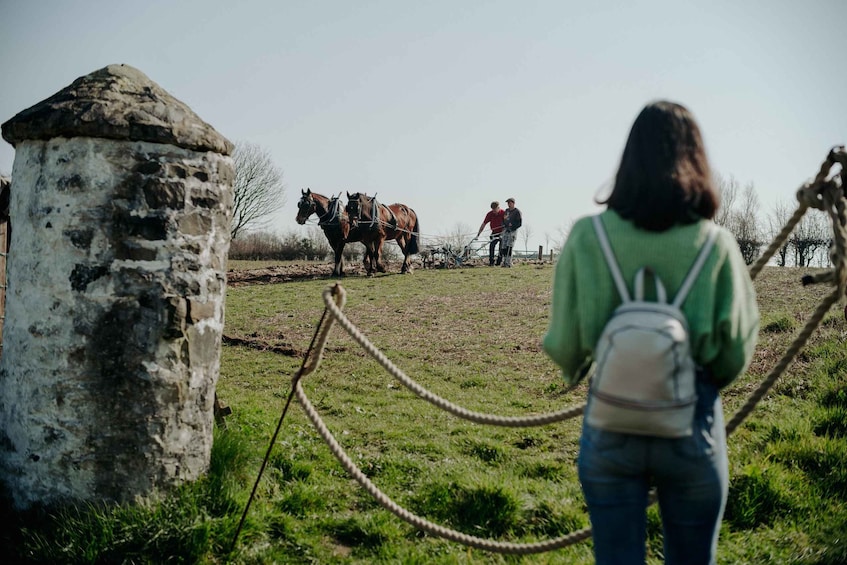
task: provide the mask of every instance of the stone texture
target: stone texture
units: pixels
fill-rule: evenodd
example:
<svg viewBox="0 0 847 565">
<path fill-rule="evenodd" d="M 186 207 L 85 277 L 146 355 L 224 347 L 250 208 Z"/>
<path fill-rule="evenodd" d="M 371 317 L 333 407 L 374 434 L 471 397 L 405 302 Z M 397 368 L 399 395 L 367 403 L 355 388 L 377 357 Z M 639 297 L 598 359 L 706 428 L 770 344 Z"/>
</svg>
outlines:
<svg viewBox="0 0 847 565">
<path fill-rule="evenodd" d="M 10 212 L 15 227 L 8 264 L 9 283 L 3 354 L 0 358 L 0 474 L 18 507 L 66 500 L 125 501 L 198 477 L 207 470 L 212 442 L 214 392 L 218 376 L 225 303 L 226 263 L 232 207 L 232 159 L 225 154 L 231 146 L 221 137 L 162 126 L 134 128 L 144 110 L 122 108 L 131 115 L 122 121 L 117 112 L 102 114 L 71 101 L 68 106 L 81 114 L 75 119 L 59 104 L 59 118 L 44 114 L 47 125 L 37 126 L 17 117 L 2 127 L 16 145 Z M 126 68 L 121 75 L 109 70 L 98 84 L 109 98 L 108 83 L 119 93 L 126 84 Z M 175 111 L 155 107 L 148 116 L 188 116 L 179 105 Z M 90 137 L 66 130 L 67 123 L 100 134 Z M 81 79 L 71 86 L 77 94 L 93 87 Z M 192 142 L 161 143 L 177 135 L 187 135 Z M 27 119 L 35 119 L 43 110 L 32 110 Z M 156 139 L 135 139 L 139 131 Z M 102 119 L 104 133 L 92 123 Z M 161 100 L 163 95 L 153 92 L 150 100 Z"/>
<path fill-rule="evenodd" d="M 128 65 L 114 64 L 93 72 L 76 80 L 69 86 L 43 101 L 21 112 L 2 125 L 2 137 L 14 146 L 25 140 L 48 140 L 61 137 L 85 137 L 154 142 L 200 151 L 211 151 L 226 155 L 232 154 L 233 144 L 204 122 L 186 105 L 173 97 L 139 70 Z"/>
</svg>

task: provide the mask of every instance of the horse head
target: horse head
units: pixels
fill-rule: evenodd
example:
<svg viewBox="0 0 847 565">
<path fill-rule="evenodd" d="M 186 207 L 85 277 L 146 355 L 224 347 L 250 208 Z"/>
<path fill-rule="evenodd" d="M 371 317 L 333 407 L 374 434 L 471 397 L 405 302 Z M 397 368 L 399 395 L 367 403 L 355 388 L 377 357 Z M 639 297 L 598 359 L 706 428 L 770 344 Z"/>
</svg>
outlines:
<svg viewBox="0 0 847 565">
<path fill-rule="evenodd" d="M 356 226 L 361 218 L 362 210 L 362 200 L 365 195 L 358 192 L 351 194 L 348 190 L 347 195 L 348 201 L 344 211 L 346 211 L 350 222 L 353 227 Z"/>
<path fill-rule="evenodd" d="M 298 212 L 296 218 L 297 223 L 303 225 L 312 214 L 316 212 L 316 205 L 310 189 L 308 188 L 304 190 L 301 190 L 302 196 L 298 203 Z"/>
</svg>

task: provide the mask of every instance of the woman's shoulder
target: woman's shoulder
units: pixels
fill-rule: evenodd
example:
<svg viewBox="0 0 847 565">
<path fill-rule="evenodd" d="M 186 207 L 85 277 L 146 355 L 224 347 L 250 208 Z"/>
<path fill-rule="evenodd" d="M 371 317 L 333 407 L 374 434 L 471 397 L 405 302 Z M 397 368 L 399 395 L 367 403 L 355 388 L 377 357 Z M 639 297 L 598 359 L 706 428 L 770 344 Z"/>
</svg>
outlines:
<svg viewBox="0 0 847 565">
<path fill-rule="evenodd" d="M 594 215 L 590 215 L 581 217 L 575 220 L 568 234 L 568 238 L 582 238 L 586 236 L 586 234 L 594 234 L 593 219 Z"/>
</svg>

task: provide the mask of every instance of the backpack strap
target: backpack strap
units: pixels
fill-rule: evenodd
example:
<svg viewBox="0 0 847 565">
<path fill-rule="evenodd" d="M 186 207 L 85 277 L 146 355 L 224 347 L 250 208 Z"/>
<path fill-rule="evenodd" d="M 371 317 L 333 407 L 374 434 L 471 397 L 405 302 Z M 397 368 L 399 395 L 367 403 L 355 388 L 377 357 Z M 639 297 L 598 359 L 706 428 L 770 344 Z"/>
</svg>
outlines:
<svg viewBox="0 0 847 565">
<path fill-rule="evenodd" d="M 632 301 L 631 300 L 627 286 L 616 260 L 607 235 L 599 215 L 592 216 L 593 225 L 606 261 L 613 278 L 621 299 L 624 303 Z"/>
<path fill-rule="evenodd" d="M 635 275 L 634 286 L 634 295 L 636 301 L 644 301 L 644 280 L 647 275 L 651 275 L 653 277 L 656 291 L 656 300 L 658 303 L 667 304 L 667 294 L 664 286 L 652 267 L 646 266 L 639 269 Z"/>
<path fill-rule="evenodd" d="M 708 225 L 708 231 L 707 238 L 700 250 L 696 259 L 685 278 L 676 295 L 672 304 L 676 307 L 680 308 L 704 265 L 716 240 L 718 233 L 718 229 L 711 221 Z"/>
</svg>

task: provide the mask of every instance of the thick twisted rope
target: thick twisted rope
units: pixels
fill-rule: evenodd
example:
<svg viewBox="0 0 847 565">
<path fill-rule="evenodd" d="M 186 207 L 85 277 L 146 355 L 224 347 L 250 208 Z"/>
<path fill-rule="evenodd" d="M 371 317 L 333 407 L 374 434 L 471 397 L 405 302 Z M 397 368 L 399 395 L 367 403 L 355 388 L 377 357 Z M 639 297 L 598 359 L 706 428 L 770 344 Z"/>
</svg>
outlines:
<svg viewBox="0 0 847 565">
<path fill-rule="evenodd" d="M 256 478 L 255 482 L 233 537 L 230 552 L 234 551 L 237 541 L 246 519 L 249 509 L 257 491 L 261 478 L 269 460 L 271 453 L 296 390 L 302 377 L 313 372 L 319 365 L 323 351 L 325 347 L 328 333 L 332 325 L 331 320 L 327 321 L 327 311 L 325 310 L 317 326 L 308 351 L 299 369 L 292 379 L 293 383 L 292 391 L 290 392 L 284 408 L 281 414 Z M 335 298 L 342 307 L 346 296 L 343 290 L 336 294 Z"/>
<path fill-rule="evenodd" d="M 751 278 L 755 277 L 776 249 L 781 246 L 809 207 L 820 209 L 829 215 L 833 229 L 833 246 L 829 254 L 834 266 L 833 270 L 818 276 L 805 278 L 804 284 L 823 282 L 833 283 L 836 289 L 824 298 L 773 369 L 726 425 L 727 435 L 731 434 L 753 410 L 758 403 L 768 392 L 791 363 L 796 355 L 804 346 L 831 307 L 844 295 L 847 284 L 847 215 L 845 211 L 845 200 L 843 178 L 847 173 L 847 153 L 842 145 L 832 149 L 814 180 L 800 188 L 797 193 L 797 198 L 800 203 L 798 209 L 769 247 L 767 251 L 751 269 Z M 839 178 L 826 179 L 835 163 L 840 163 L 842 167 Z"/>
<path fill-rule="evenodd" d="M 508 554 L 529 554 L 546 552 L 562 548 L 591 537 L 591 528 L 586 528 L 561 537 L 541 542 L 521 544 L 491 540 L 473 536 L 435 524 L 401 507 L 372 483 L 350 458 L 328 429 L 306 396 L 299 382 L 295 384 L 295 392 L 298 400 L 317 431 L 328 445 L 333 454 L 349 474 L 381 505 L 398 517 L 419 529 L 440 537 L 472 547 L 494 552 Z"/>
<path fill-rule="evenodd" d="M 528 427 L 539 426 L 561 421 L 580 415 L 584 410 L 584 404 L 548 414 L 520 417 L 505 417 L 471 411 L 452 403 L 441 397 L 429 391 L 410 378 L 392 362 L 375 346 L 371 343 L 345 315 L 333 300 L 333 293 L 342 287 L 337 285 L 332 289 L 324 291 L 323 296 L 326 308 L 343 329 L 385 369 L 405 386 L 421 398 L 446 411 L 456 416 L 476 423 L 507 427 Z"/>
<path fill-rule="evenodd" d="M 438 536 L 473 547 L 499 553 L 520 554 L 540 553 L 568 546 L 591 537 L 591 528 L 586 528 L 559 538 L 537 543 L 519 544 L 489 540 L 472 536 L 434 524 L 402 508 L 373 484 L 346 454 L 317 413 L 302 389 L 299 379 L 315 370 L 319 364 L 329 331 L 334 321 L 338 321 L 345 331 L 392 375 L 420 397 L 459 417 L 482 424 L 519 427 L 542 425 L 570 418 L 583 413 L 584 405 L 545 415 L 526 417 L 503 417 L 473 412 L 453 404 L 425 389 L 402 372 L 353 325 L 341 310 L 347 294 L 338 284 L 324 292 L 325 313 L 331 313 L 331 318 L 323 317 L 316 332 L 316 337 L 299 372 L 294 376 L 292 390 L 309 418 L 334 455 L 353 478 L 385 508 L 417 528 Z M 782 374 L 807 341 L 831 307 L 845 292 L 847 285 L 847 261 L 845 251 L 847 220 L 842 182 L 835 178 L 825 180 L 835 161 L 842 164 L 842 177 L 847 166 L 844 147 L 833 149 L 814 181 L 798 190 L 799 207 L 757 262 L 750 269 L 751 278 L 755 278 L 764 266 L 790 235 L 809 207 L 821 209 L 830 215 L 834 231 L 833 248 L 830 255 L 836 268 L 826 276 L 803 282 L 834 282 L 837 288 L 822 301 L 778 363 L 741 409 L 735 414 L 726 427 L 727 435 L 731 434 L 750 413 Z M 650 495 L 650 504 L 655 503 L 657 497 L 654 489 Z"/>
<path fill-rule="evenodd" d="M 329 430 L 305 394 L 300 383 L 301 378 L 316 370 L 320 362 L 328 333 L 334 321 L 339 321 L 356 341 L 377 357 L 381 358 L 391 367 L 390 372 L 402 375 L 401 381 L 415 391 L 447 404 L 444 400 L 427 392 L 398 369 L 378 350 L 372 345 L 344 315 L 341 309 L 346 299 L 346 291 L 337 284 L 323 293 L 326 306 L 325 312 L 332 315 L 322 317 L 313 341 L 302 367 L 292 379 L 293 393 L 315 428 L 330 448 L 332 453 L 350 475 L 376 500 L 386 509 L 415 527 L 434 535 L 472 547 L 505 554 L 528 554 L 548 552 L 577 543 L 591 536 L 591 528 L 586 528 L 554 539 L 533 543 L 519 544 L 476 537 L 435 524 L 401 507 L 369 480 L 366 476 L 350 458 Z M 450 404 L 452 410 L 477 421 L 491 422 L 496 420 L 515 422 L 520 426 L 530 425 L 529 421 L 548 423 L 560 420 L 562 412 L 540 418 L 501 418 L 471 412 Z M 581 406 L 570 411 L 577 415 L 583 410 Z"/>
<path fill-rule="evenodd" d="M 773 256 L 785 243 L 808 209 L 808 205 L 800 199 L 800 204 L 791 217 L 779 233 L 774 238 L 769 246 L 750 268 L 749 272 L 752 279 L 755 279 L 764 266 L 768 263 Z"/>
<path fill-rule="evenodd" d="M 766 394 L 791 363 L 796 355 L 806 343 L 832 305 L 839 300 L 842 292 L 840 289 L 836 289 L 823 300 L 777 364 L 760 385 L 750 396 L 744 405 L 735 413 L 726 426 L 727 435 L 731 434 L 752 411 L 758 403 Z"/>
</svg>

